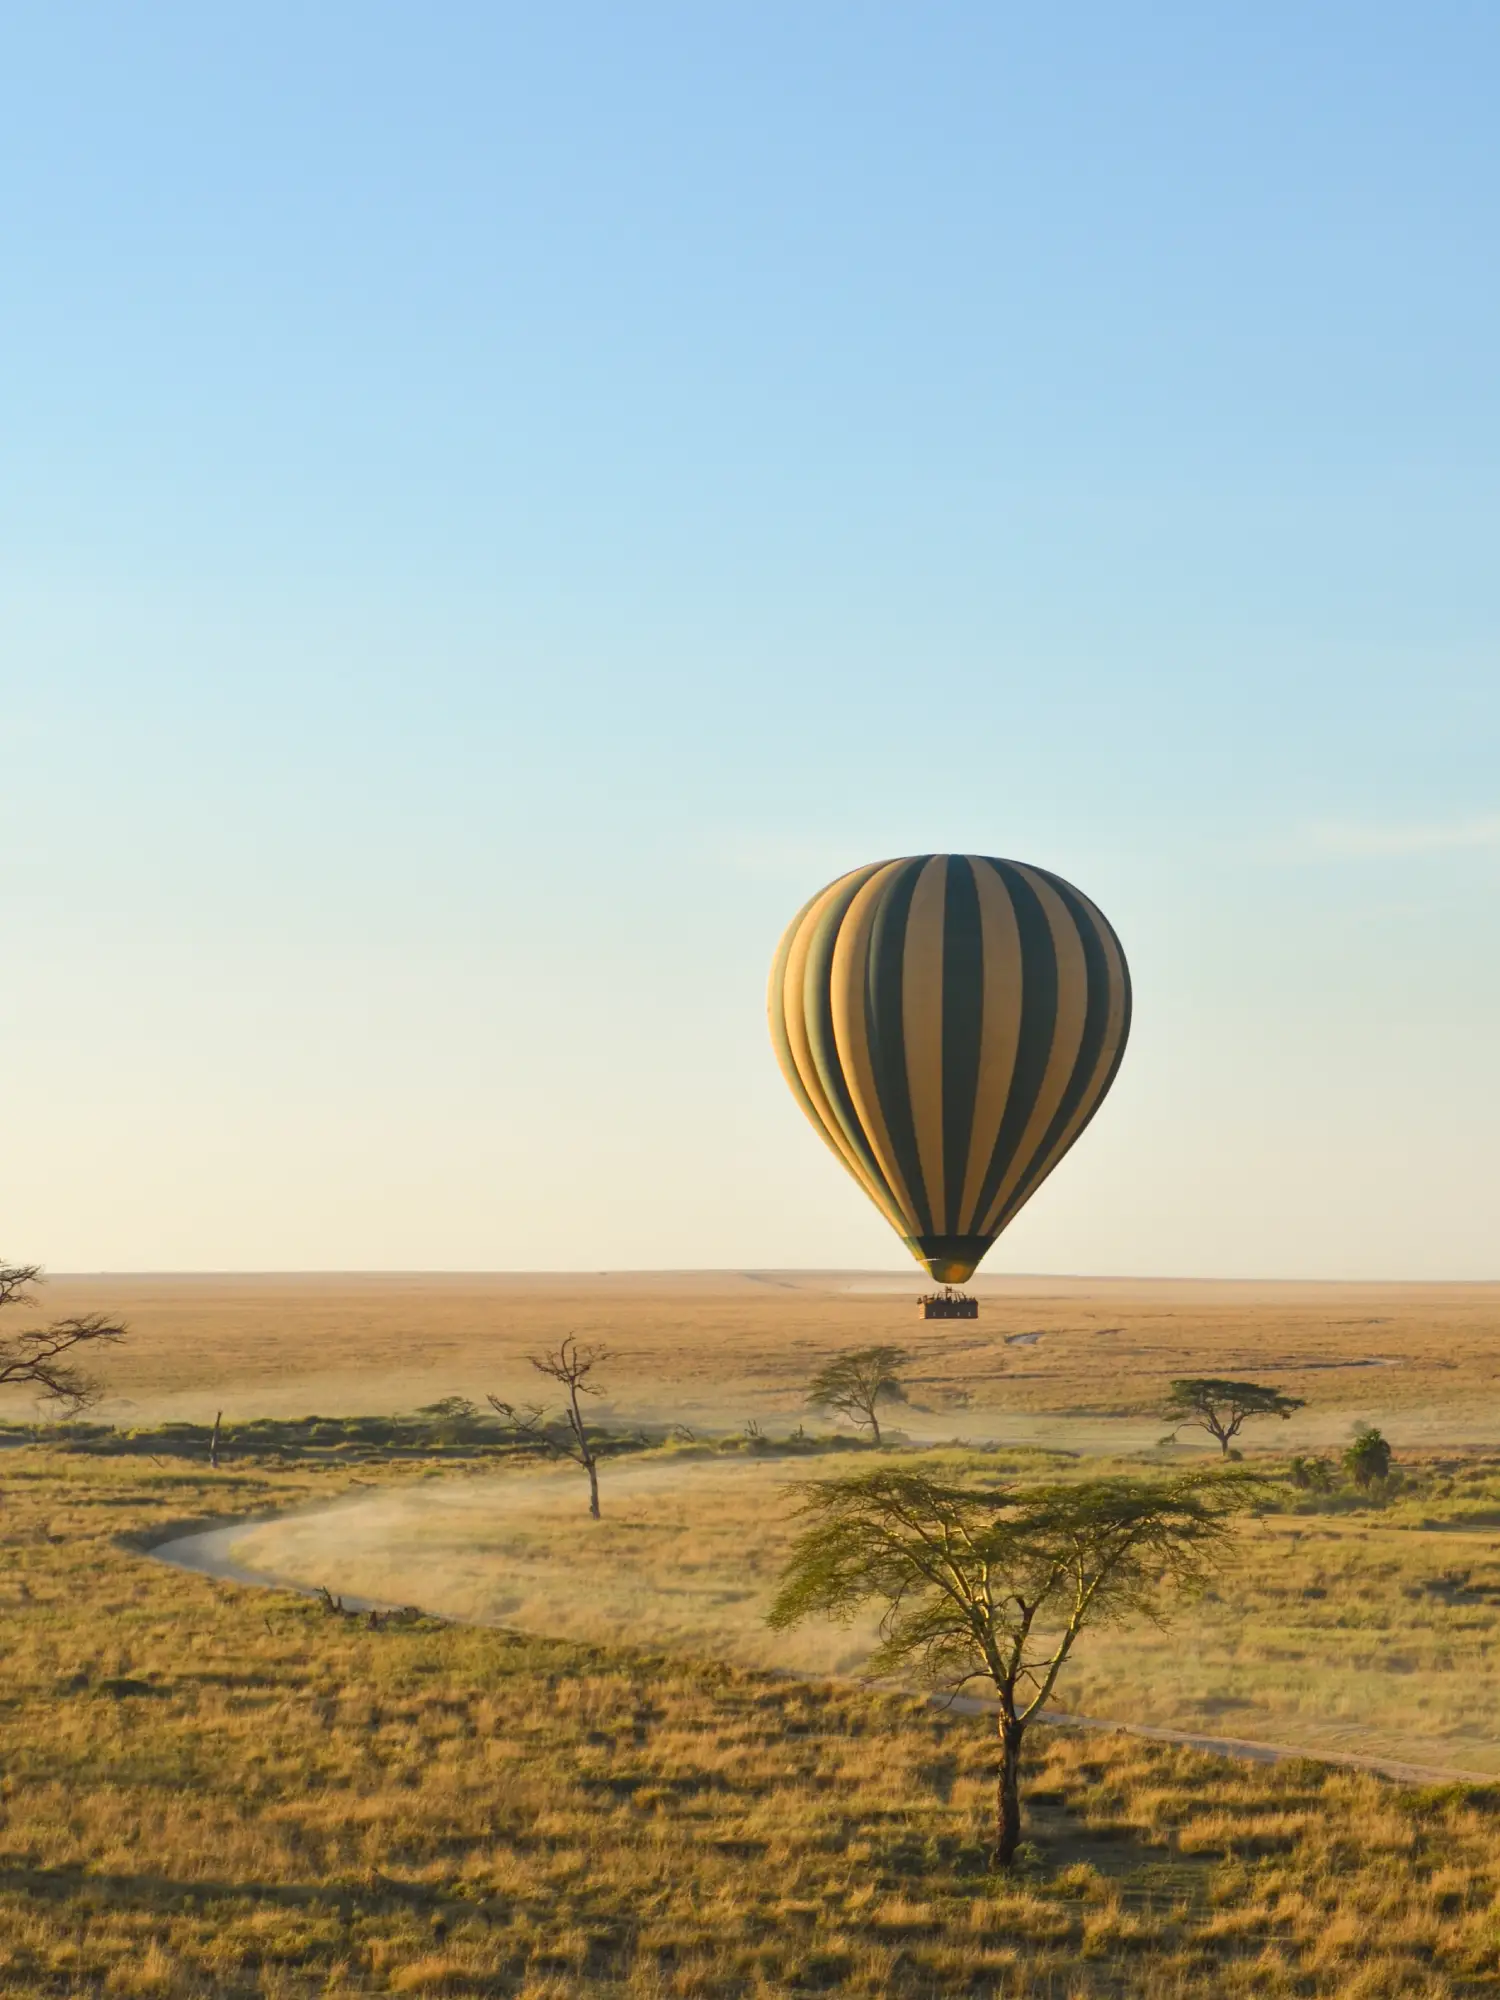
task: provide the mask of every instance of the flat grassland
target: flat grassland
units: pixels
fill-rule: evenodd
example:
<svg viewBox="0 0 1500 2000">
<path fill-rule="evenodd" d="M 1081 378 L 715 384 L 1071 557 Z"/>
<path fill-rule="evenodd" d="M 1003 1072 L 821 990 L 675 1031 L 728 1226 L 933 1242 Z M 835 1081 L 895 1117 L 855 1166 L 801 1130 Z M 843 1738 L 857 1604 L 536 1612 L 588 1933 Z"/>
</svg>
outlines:
<svg viewBox="0 0 1500 2000">
<path fill-rule="evenodd" d="M 381 1625 L 167 1568 L 140 1550 L 185 1522 L 332 1500 L 351 1489 L 351 1469 L 230 1469 L 60 1455 L 31 1446 L 6 1461 L 7 1659 L 1 1718 L 0 1991 L 141 1996 L 156 2000 L 365 1994 L 583 1996 L 924 1996 L 1334 1996 L 1352 2000 L 1490 1992 L 1500 1977 L 1500 1790 L 1404 1787 L 1302 1760 L 1266 1767 L 1128 1739 L 1039 1731 L 1031 1760 L 1029 1828 L 1042 1853 L 1018 1879 L 998 1880 L 986 1867 L 993 1752 L 985 1720 L 834 1682 L 810 1685 L 629 1645 L 605 1649 L 418 1620 Z M 362 1467 L 359 1478 L 410 1489 L 422 1467 Z"/>
<path fill-rule="evenodd" d="M 879 1340 L 911 1348 L 914 1408 L 904 1420 L 915 1435 L 988 1435 L 1080 1445 L 1151 1442 L 1165 1383 L 1179 1374 L 1249 1375 L 1305 1398 L 1309 1409 L 1276 1437 L 1279 1446 L 1341 1438 L 1357 1416 L 1380 1422 L 1396 1440 L 1500 1443 L 1500 1285 L 1223 1284 L 1146 1280 L 980 1279 L 978 1323 L 924 1323 L 915 1317 L 916 1274 L 646 1273 L 548 1276 L 382 1275 L 53 1278 L 44 1298 L 50 1312 L 118 1311 L 134 1337 L 109 1363 L 112 1417 L 300 1415 L 308 1411 L 409 1410 L 448 1394 L 533 1394 L 537 1383 L 525 1357 L 572 1330 L 615 1351 L 605 1402 L 625 1418 L 659 1414 L 701 1426 L 795 1423 L 812 1366 L 833 1350 Z"/>
<path fill-rule="evenodd" d="M 1500 1779 L 1500 1457 L 1478 1453 L 1406 1464 L 1394 1488 L 1366 1500 L 1350 1489 L 1322 1501 L 1271 1488 L 1263 1513 L 1244 1522 L 1217 1588 L 1180 1608 L 1165 1630 L 1142 1620 L 1090 1633 L 1061 1687 L 1063 1706 L 1084 1716 Z M 630 1641 L 756 1668 L 818 1674 L 857 1673 L 875 1640 L 873 1621 L 769 1632 L 763 1619 L 793 1535 L 789 1483 L 848 1469 L 847 1463 L 736 1454 L 728 1459 L 655 1454 L 605 1467 L 603 1520 L 586 1521 L 582 1478 L 572 1467 L 453 1479 L 358 1495 L 336 1508 L 253 1527 L 232 1541 L 233 1558 L 251 1569 L 384 1602 L 413 1602 L 442 1615 L 600 1644 Z M 1069 1477 L 1101 1465 L 1034 1450 L 939 1457 L 950 1470 L 1006 1480 Z M 1180 1461 L 1104 1461 L 1104 1470 L 1161 1473 Z"/>
<path fill-rule="evenodd" d="M 6 1672 L 0 1696 L 0 1992 L 198 1999 L 392 1993 L 525 1996 L 948 1996 L 1447 1996 L 1499 1988 L 1500 1404 L 1490 1387 L 1500 1287 L 1216 1286 L 1007 1279 L 984 1286 L 978 1325 L 918 1322 L 912 1284 L 847 1273 L 575 1278 L 106 1278 L 53 1280 L 48 1312 L 117 1311 L 133 1337 L 109 1357 L 105 1415 L 120 1426 L 417 1409 L 451 1396 L 537 1395 L 527 1356 L 571 1331 L 613 1350 L 593 1413 L 612 1426 L 682 1424 L 692 1435 L 604 1466 L 604 1520 L 589 1524 L 577 1471 L 405 1444 L 396 1457 L 343 1429 L 243 1433 L 214 1472 L 203 1435 L 164 1431 L 120 1457 L 34 1444 L 4 1454 Z M 993 1779 L 990 1724 L 849 1681 L 788 1678 L 855 1670 L 869 1630 L 813 1627 L 773 1641 L 760 1616 L 790 1535 L 787 1482 L 848 1468 L 850 1456 L 776 1448 L 805 1419 L 804 1383 L 824 1355 L 875 1339 L 910 1348 L 911 1406 L 891 1412 L 909 1439 L 1006 1478 L 1071 1477 L 1104 1465 L 1145 1472 L 1202 1461 L 1194 1446 L 1162 1446 L 1161 1392 L 1180 1373 L 1249 1375 L 1307 1398 L 1299 1417 L 1245 1434 L 1248 1464 L 1274 1473 L 1294 1450 L 1333 1459 L 1357 1420 L 1378 1422 L 1396 1446 L 1399 1477 L 1375 1495 L 1269 1489 L 1215 1592 L 1172 1623 L 1087 1634 L 1061 1696 L 1080 1714 L 1395 1759 L 1474 1777 L 1415 1787 L 1310 1762 L 1240 1763 L 1118 1735 L 1053 1728 L 1033 1739 L 1026 1872 L 1001 1881 L 986 1866 Z M 143 1551 L 189 1525 L 274 1517 L 231 1536 L 238 1559 L 291 1578 L 491 1624 L 366 1619 L 169 1568 Z"/>
</svg>

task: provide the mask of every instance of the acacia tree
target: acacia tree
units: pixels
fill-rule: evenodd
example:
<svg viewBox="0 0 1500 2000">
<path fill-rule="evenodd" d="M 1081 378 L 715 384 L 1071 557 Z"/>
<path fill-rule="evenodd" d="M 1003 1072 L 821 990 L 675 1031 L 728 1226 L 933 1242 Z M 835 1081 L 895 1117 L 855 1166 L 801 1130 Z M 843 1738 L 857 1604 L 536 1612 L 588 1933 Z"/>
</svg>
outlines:
<svg viewBox="0 0 1500 2000">
<path fill-rule="evenodd" d="M 1286 1420 L 1305 1405 L 1304 1399 L 1284 1395 L 1276 1389 L 1248 1382 L 1216 1378 L 1185 1378 L 1172 1381 L 1164 1415 L 1180 1424 L 1194 1424 L 1216 1438 L 1225 1457 L 1246 1420 L 1254 1417 L 1273 1416 Z"/>
<path fill-rule="evenodd" d="M 77 1365 L 77 1350 L 101 1344 L 115 1344 L 126 1336 L 127 1326 L 100 1313 L 59 1319 L 42 1326 L 24 1328 L 0 1338 L 0 1388 L 33 1387 L 63 1414 L 74 1415 L 98 1399 L 102 1388 L 95 1378 Z M 0 1259 L 0 1308 L 35 1306 L 33 1286 L 42 1281 L 42 1266 L 11 1266 Z"/>
<path fill-rule="evenodd" d="M 1020 1769 L 1024 1732 L 1044 1708 L 1083 1630 L 1134 1613 L 1161 1619 L 1172 1597 L 1201 1587 L 1230 1532 L 1230 1516 L 1245 1504 L 1249 1485 L 1243 1475 L 1201 1473 L 1166 1482 L 1111 1478 L 1025 1488 L 944 1484 L 916 1470 L 880 1470 L 861 1476 L 807 1483 L 799 1489 L 800 1530 L 767 1619 L 777 1629 L 819 1614 L 846 1622 L 868 1603 L 882 1605 L 881 1641 L 865 1669 L 872 1678 L 914 1673 L 926 1686 L 955 1692 L 975 1680 L 989 1683 L 997 1700 L 999 1756 L 994 1860 L 1002 1869 L 1012 1866 L 1020 1837 Z"/>
<path fill-rule="evenodd" d="M 557 1349 L 527 1357 L 536 1370 L 559 1384 L 565 1393 L 562 1410 L 550 1413 L 541 1405 L 513 1405 L 489 1394 L 488 1403 L 509 1425 L 552 1455 L 569 1457 L 586 1470 L 590 1492 L 589 1512 L 592 1518 L 600 1519 L 598 1473 L 599 1441 L 590 1435 L 580 1404 L 580 1395 L 601 1393 L 587 1380 L 593 1369 L 612 1358 L 603 1346 L 580 1346 L 574 1334 L 564 1338 Z"/>
<path fill-rule="evenodd" d="M 881 1402 L 906 1402 L 907 1396 L 897 1371 L 912 1358 L 908 1350 L 889 1345 L 875 1345 L 842 1352 L 823 1364 L 810 1382 L 806 1398 L 811 1407 L 831 1410 L 852 1422 L 857 1429 L 868 1429 L 877 1448 L 882 1442 L 877 1406 Z"/>
</svg>

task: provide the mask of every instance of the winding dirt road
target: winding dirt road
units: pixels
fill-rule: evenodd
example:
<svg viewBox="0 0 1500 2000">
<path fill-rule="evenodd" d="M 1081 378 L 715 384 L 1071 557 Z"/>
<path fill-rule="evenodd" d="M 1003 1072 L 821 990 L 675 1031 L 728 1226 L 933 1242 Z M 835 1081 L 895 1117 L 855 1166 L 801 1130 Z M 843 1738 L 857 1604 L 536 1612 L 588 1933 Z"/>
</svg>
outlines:
<svg viewBox="0 0 1500 2000">
<path fill-rule="evenodd" d="M 1329 1766 L 1361 1770 L 1407 1784 L 1465 1783 L 1492 1786 L 1494 1774 L 1449 1767 L 1422 1765 L 1356 1754 L 1228 1737 L 1215 1737 L 1155 1726 L 1084 1716 L 1048 1709 L 1042 1719 L 1054 1726 L 1125 1734 L 1243 1760 L 1268 1763 L 1304 1757 Z M 285 1517 L 257 1516 L 174 1538 L 151 1548 L 150 1556 L 169 1565 L 226 1582 L 316 1596 L 320 1592 L 303 1581 L 244 1566 L 233 1559 L 232 1546 L 252 1528 Z M 994 1713 L 996 1705 L 979 1697 L 934 1695 L 933 1704 L 968 1714 Z M 360 1612 L 400 1608 L 347 1594 L 341 1600 L 346 1609 Z"/>
</svg>

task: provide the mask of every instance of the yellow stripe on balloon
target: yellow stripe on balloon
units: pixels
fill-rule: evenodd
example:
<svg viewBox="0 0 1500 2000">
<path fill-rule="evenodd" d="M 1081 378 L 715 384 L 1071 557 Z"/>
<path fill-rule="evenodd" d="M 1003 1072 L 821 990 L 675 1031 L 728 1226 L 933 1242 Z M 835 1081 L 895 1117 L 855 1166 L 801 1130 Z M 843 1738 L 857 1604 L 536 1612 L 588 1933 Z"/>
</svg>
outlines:
<svg viewBox="0 0 1500 2000">
<path fill-rule="evenodd" d="M 834 951 L 830 993 L 835 1040 L 849 1093 L 873 1156 L 904 1220 L 904 1233 L 921 1233 L 922 1226 L 896 1159 L 880 1101 L 871 1059 L 866 1001 L 866 979 L 874 918 L 883 891 L 903 864 L 899 860 L 885 864 L 862 885 L 845 914 Z"/>
<path fill-rule="evenodd" d="M 1110 1077 L 1121 1046 L 1126 1024 L 1128 980 L 1122 953 L 1108 923 L 1091 903 L 1075 891 L 1085 906 L 1106 961 L 1109 1000 L 1105 1028 L 1099 1053 L 1076 1109 L 1044 1158 L 1026 1179 L 1026 1196 L 1028 1200 L 1060 1161 L 1101 1102 L 1104 1085 Z"/>
<path fill-rule="evenodd" d="M 983 976 L 981 1048 L 969 1153 L 959 1213 L 954 1234 L 972 1234 L 976 1225 L 975 1213 L 998 1140 L 1013 1077 L 1020 1033 L 1023 975 L 1021 940 L 1011 896 L 997 871 L 982 859 L 972 863 L 980 911 Z"/>
<path fill-rule="evenodd" d="M 1049 926 L 1057 966 L 1057 1009 L 1049 1056 L 1037 1098 L 1005 1174 L 979 1229 L 982 1235 L 993 1232 L 1012 1192 L 1023 1178 L 1060 1105 L 1076 1065 L 1086 1019 L 1088 988 L 1087 966 L 1081 940 L 1067 908 L 1042 874 L 1019 863 L 1016 870 L 1034 890 Z"/>
<path fill-rule="evenodd" d="M 831 903 L 848 887 L 848 875 L 832 884 L 806 907 L 788 937 L 782 984 L 781 1012 L 795 1075 L 795 1083 L 806 1096 L 821 1135 L 874 1202 L 899 1231 L 906 1227 L 888 1189 L 873 1177 L 848 1138 L 818 1074 L 807 1031 L 806 963 L 819 922 Z M 873 867 L 851 872 L 867 876 L 874 871 Z"/>
</svg>

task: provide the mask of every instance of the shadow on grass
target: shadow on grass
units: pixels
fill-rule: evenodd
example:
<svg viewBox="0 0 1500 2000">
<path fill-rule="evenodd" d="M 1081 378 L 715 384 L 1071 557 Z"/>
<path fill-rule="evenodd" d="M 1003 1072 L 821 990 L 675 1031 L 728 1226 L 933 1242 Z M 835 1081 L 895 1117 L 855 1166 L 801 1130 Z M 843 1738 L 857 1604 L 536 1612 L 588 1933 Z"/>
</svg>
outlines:
<svg viewBox="0 0 1500 2000">
<path fill-rule="evenodd" d="M 0 1895 L 9 1892 L 56 1903 L 110 1903 L 165 1913 L 237 1905 L 267 1906 L 339 1915 L 346 1923 L 354 1917 L 399 1909 L 473 1916 L 484 1914 L 481 1904 L 452 1898 L 418 1883 L 401 1882 L 377 1872 L 358 1882 L 315 1884 L 177 1879 L 157 1873 L 122 1874 L 72 1865 L 41 1867 L 0 1863 Z"/>
<path fill-rule="evenodd" d="M 117 1458 L 179 1459 L 210 1466 L 221 1477 L 241 1469 L 282 1468 L 299 1464 L 383 1464 L 413 1461 L 524 1463 L 554 1456 L 532 1430 L 484 1413 L 456 1397 L 406 1415 L 251 1419 L 219 1425 L 181 1421 L 131 1428 L 85 1421 L 40 1425 L 0 1424 L 0 1448 L 36 1443 L 76 1455 Z M 649 1423 L 624 1428 L 588 1427 L 588 1441 L 600 1459 L 650 1452 L 680 1458 L 738 1455 L 799 1458 L 870 1450 L 867 1438 L 841 1433 L 808 1434 L 800 1427 L 789 1435 L 772 1439 L 753 1424 L 732 1435 L 699 1437 L 679 1424 Z M 105 1499 L 93 1504 L 133 1504 Z"/>
</svg>

